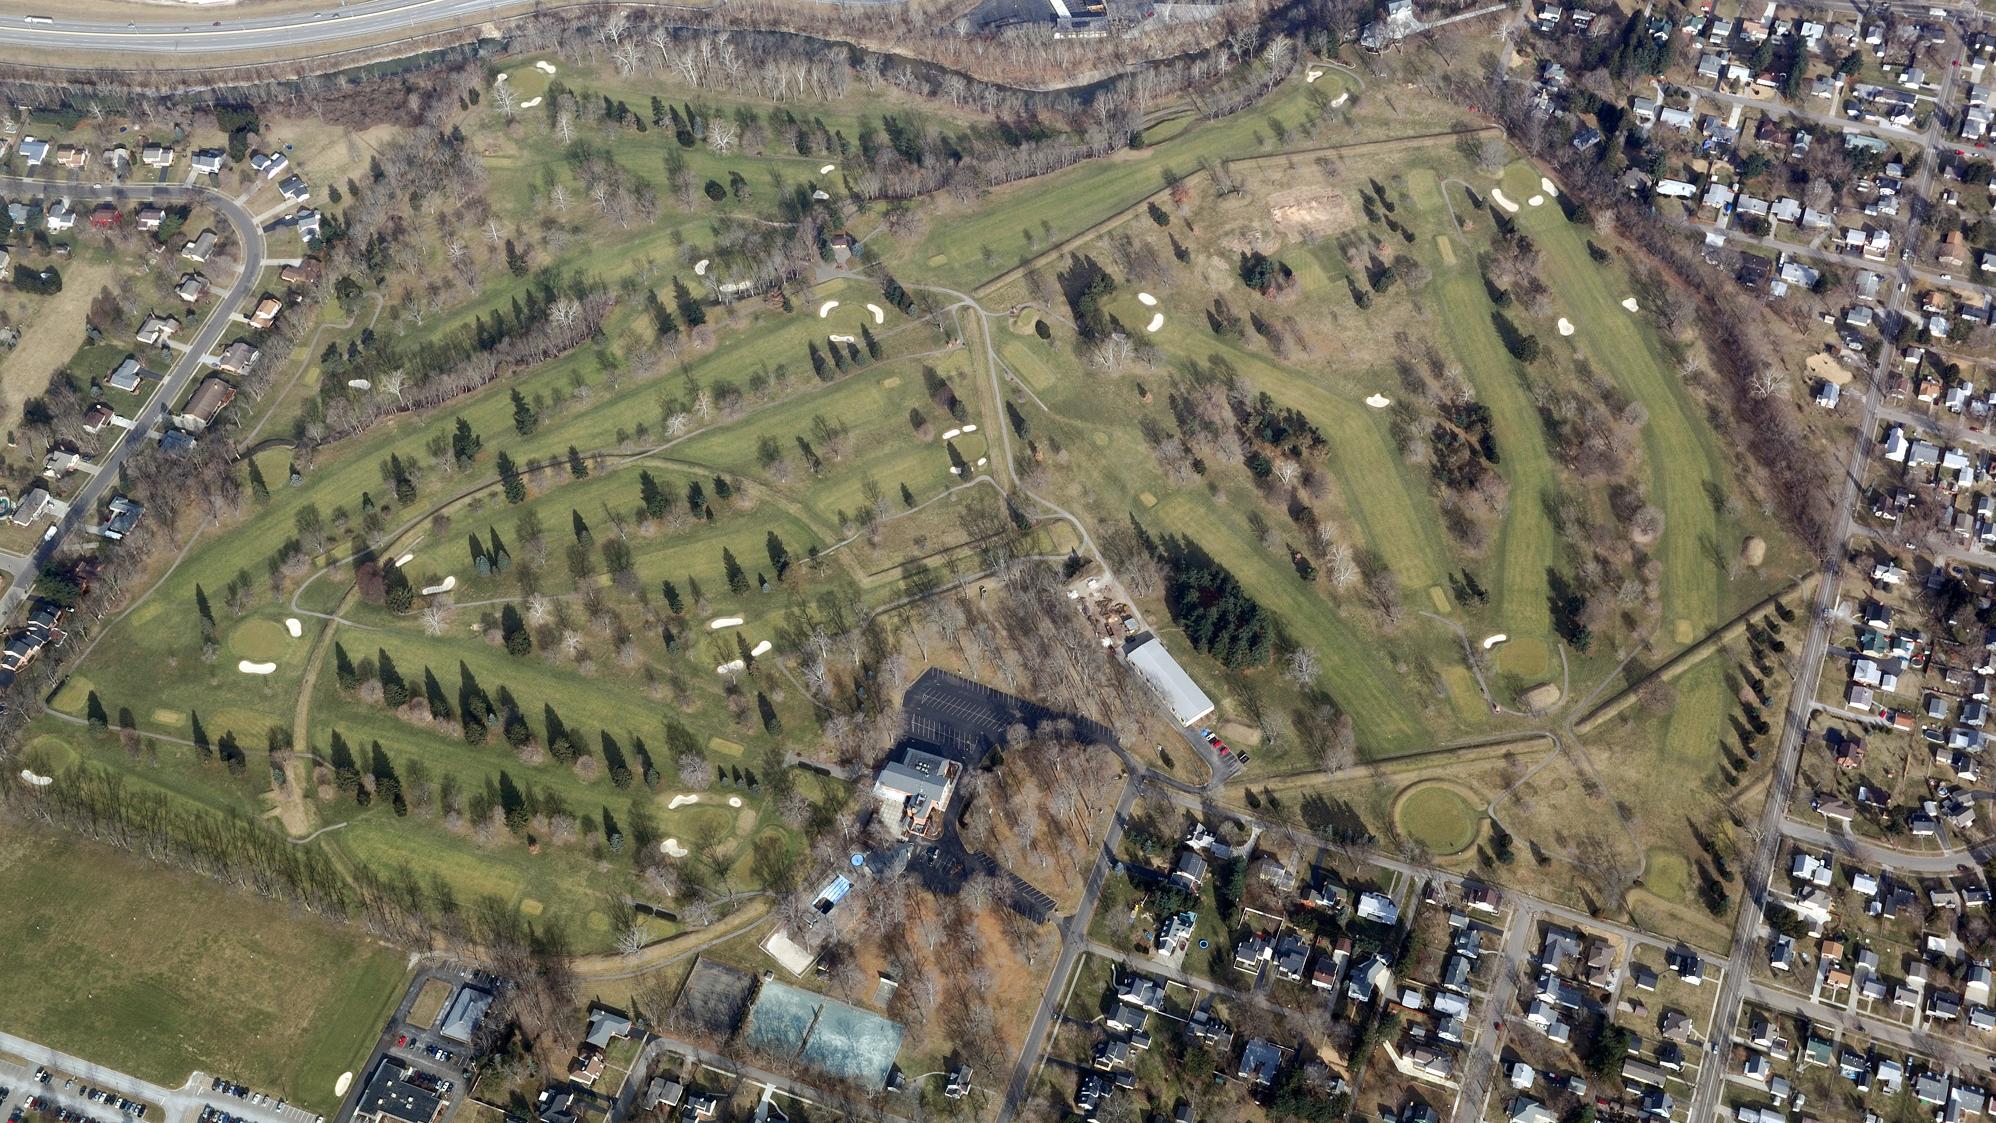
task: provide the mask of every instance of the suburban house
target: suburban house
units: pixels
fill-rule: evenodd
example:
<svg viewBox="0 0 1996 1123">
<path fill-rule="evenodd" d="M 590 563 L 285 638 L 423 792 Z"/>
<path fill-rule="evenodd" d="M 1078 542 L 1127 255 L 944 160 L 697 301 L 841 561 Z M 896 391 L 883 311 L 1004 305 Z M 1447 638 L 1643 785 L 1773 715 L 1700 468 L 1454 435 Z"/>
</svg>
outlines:
<svg viewBox="0 0 1996 1123">
<path fill-rule="evenodd" d="M 260 357 L 260 351 L 245 341 L 239 340 L 230 344 L 221 354 L 216 361 L 217 368 L 236 375 L 246 374 Z"/>
<path fill-rule="evenodd" d="M 199 432 L 205 429 L 234 398 L 237 392 L 235 387 L 218 376 L 210 375 L 201 382 L 181 413 L 176 416 L 175 423 L 194 432 Z"/>
<path fill-rule="evenodd" d="M 259 302 L 256 308 L 248 318 L 250 325 L 259 330 L 268 330 L 274 323 L 282 307 L 282 303 L 277 297 L 266 295 Z"/>
<path fill-rule="evenodd" d="M 201 234 L 190 240 L 182 250 L 183 257 L 196 263 L 203 263 L 213 252 L 219 239 L 214 230 L 204 230 Z"/>
<path fill-rule="evenodd" d="M 941 837 L 944 819 L 960 769 L 958 764 L 931 753 L 904 745 L 892 754 L 877 776 L 873 791 L 897 833 L 928 838 Z"/>
<path fill-rule="evenodd" d="M 128 393 L 135 392 L 140 386 L 146 373 L 137 357 L 128 355 L 117 365 L 105 381 L 113 389 Z M 142 332 L 140 338 L 140 342 L 150 342 Z"/>
<path fill-rule="evenodd" d="M 172 147 L 149 142 L 141 148 L 141 162 L 144 166 L 158 168 L 170 167 L 175 161 L 175 151 Z"/>
<path fill-rule="evenodd" d="M 1215 707 L 1211 700 L 1183 669 L 1154 634 L 1145 633 L 1127 642 L 1123 650 L 1123 655 L 1166 704 L 1175 719 L 1183 726 L 1190 726 L 1212 713 Z"/>
<path fill-rule="evenodd" d="M 205 149 L 194 152 L 191 162 L 195 173 L 210 174 L 218 174 L 225 164 L 225 152 L 220 149 Z"/>
</svg>

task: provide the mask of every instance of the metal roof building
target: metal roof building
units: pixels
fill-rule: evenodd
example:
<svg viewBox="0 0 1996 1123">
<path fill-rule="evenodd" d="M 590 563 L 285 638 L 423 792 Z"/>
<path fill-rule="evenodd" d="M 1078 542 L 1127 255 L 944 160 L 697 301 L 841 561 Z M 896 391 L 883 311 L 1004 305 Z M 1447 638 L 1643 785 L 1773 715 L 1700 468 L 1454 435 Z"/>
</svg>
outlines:
<svg viewBox="0 0 1996 1123">
<path fill-rule="evenodd" d="M 1131 641 L 1124 649 L 1125 657 L 1163 699 L 1180 725 L 1190 726 L 1213 712 L 1214 703 L 1183 669 L 1155 635 L 1148 633 Z"/>
</svg>

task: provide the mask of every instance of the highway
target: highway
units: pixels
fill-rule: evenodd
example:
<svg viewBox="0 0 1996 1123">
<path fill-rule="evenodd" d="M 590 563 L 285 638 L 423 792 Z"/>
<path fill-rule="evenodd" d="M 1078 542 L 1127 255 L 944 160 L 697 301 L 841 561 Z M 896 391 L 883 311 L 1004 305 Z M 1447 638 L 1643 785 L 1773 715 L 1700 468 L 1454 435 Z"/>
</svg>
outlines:
<svg viewBox="0 0 1996 1123">
<path fill-rule="evenodd" d="M 517 13 L 531 10 L 528 5 L 487 0 L 372 0 L 342 5 L 339 0 L 328 0 L 318 12 L 299 11 L 245 16 L 222 7 L 188 6 L 166 21 L 149 5 L 135 5 L 132 19 L 123 21 L 61 19 L 59 6 L 35 7 L 0 16 L 0 51 L 31 58 L 34 51 L 135 54 L 144 56 L 242 54 L 268 59 L 329 53 L 372 42 L 392 41 L 419 33 L 484 22 L 498 17 L 503 6 Z M 55 22 L 28 24 L 24 16 L 47 13 Z"/>
<path fill-rule="evenodd" d="M 204 203 L 216 209 L 231 229 L 241 249 L 241 271 L 227 292 L 205 313 L 195 333 L 152 397 L 69 503 L 68 511 L 56 525 L 56 534 L 43 538 L 28 559 L 15 558 L 4 567 L 11 583 L 0 598 L 0 623 L 6 622 L 25 600 L 41 567 L 61 550 L 72 534 L 95 519 L 97 506 L 118 482 L 124 464 L 164 420 L 169 409 L 203 367 L 203 362 L 233 325 L 232 315 L 253 291 L 264 266 L 266 249 L 260 228 L 249 211 L 229 195 L 203 187 L 183 185 L 71 184 L 31 178 L 0 177 L 0 195 L 67 195 L 77 202 L 79 209 L 108 199 L 122 207 L 142 201 Z"/>
</svg>

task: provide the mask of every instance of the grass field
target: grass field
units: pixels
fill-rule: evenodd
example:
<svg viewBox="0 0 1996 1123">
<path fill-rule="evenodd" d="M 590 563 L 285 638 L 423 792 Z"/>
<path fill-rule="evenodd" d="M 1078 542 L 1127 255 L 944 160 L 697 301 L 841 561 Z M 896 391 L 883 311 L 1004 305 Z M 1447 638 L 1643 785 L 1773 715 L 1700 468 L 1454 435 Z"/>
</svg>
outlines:
<svg viewBox="0 0 1996 1123">
<path fill-rule="evenodd" d="M 1434 854 L 1444 856 L 1458 853 L 1474 842 L 1481 816 L 1460 791 L 1441 783 L 1425 783 L 1417 786 L 1402 795 L 1396 819 L 1405 836 L 1422 845 Z"/>
<path fill-rule="evenodd" d="M 166 1086 L 179 1087 L 193 1070 L 222 1074 L 329 1116 L 338 1102 L 332 1091 L 339 1074 L 356 1069 L 400 993 L 406 971 L 401 953 L 368 943 L 349 930 L 101 846 L 12 827 L 0 841 L 0 899 L 7 902 L 11 935 L 0 952 L 0 1025 L 9 1031 Z"/>
</svg>

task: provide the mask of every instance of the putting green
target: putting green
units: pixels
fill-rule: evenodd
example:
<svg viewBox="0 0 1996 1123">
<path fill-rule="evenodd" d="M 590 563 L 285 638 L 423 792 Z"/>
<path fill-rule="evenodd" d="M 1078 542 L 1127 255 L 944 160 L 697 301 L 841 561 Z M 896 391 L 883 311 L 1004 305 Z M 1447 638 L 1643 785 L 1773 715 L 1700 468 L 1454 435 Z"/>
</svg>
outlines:
<svg viewBox="0 0 1996 1123">
<path fill-rule="evenodd" d="M 68 742 L 54 735 L 41 735 L 31 741 L 22 757 L 22 763 L 37 773 L 47 776 L 55 776 L 78 761 L 78 753 Z"/>
<path fill-rule="evenodd" d="M 282 658 L 294 643 L 282 625 L 274 621 L 261 619 L 251 619 L 243 622 L 230 632 L 228 642 L 230 652 L 245 659 L 257 662 L 273 662 Z"/>
<path fill-rule="evenodd" d="M 1670 848 L 1656 847 L 1647 851 L 1642 886 L 1658 898 L 1670 903 L 1683 904 L 1688 902 L 1691 883 L 1691 869 L 1689 861 L 1682 853 Z"/>
<path fill-rule="evenodd" d="M 1402 792 L 1394 812 L 1394 821 L 1401 834 L 1424 846 L 1437 857 L 1444 857 L 1465 851 L 1476 841 L 1483 815 L 1473 806 L 1468 790 L 1448 781 L 1430 780 L 1417 783 Z"/>
<path fill-rule="evenodd" d="M 1541 679 L 1548 673 L 1550 666 L 1550 653 L 1546 643 L 1541 639 L 1530 637 L 1511 638 L 1496 648 L 1495 655 L 1498 668 L 1505 673 L 1528 679 Z"/>
</svg>

